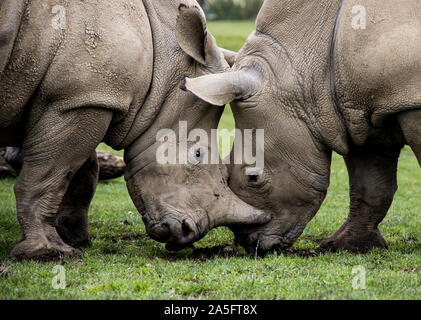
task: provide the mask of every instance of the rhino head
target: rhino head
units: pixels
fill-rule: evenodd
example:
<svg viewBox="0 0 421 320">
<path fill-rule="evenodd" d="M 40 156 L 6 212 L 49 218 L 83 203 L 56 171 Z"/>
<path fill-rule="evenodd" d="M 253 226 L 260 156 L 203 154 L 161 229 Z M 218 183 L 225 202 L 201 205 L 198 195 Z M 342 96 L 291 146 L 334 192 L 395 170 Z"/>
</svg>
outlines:
<svg viewBox="0 0 421 320">
<path fill-rule="evenodd" d="M 264 209 L 272 214 L 272 219 L 264 225 L 244 227 L 239 225 L 231 227 L 240 243 L 250 251 L 258 249 L 264 251 L 291 246 L 303 231 L 306 225 L 318 211 L 325 197 L 329 183 L 330 163 L 331 155 L 326 148 L 314 135 L 314 129 L 303 119 L 302 86 L 299 81 L 299 77 L 284 49 L 273 40 L 266 36 L 253 33 L 238 55 L 232 69 L 224 73 L 207 75 L 193 79 L 186 79 L 186 89 L 207 102 L 216 105 L 231 103 L 237 127 L 241 129 L 264 129 L 265 140 L 264 145 L 264 168 L 258 173 L 251 175 L 247 165 L 230 164 L 230 188 L 242 199 L 256 208 Z"/>
<path fill-rule="evenodd" d="M 247 204 L 232 192 L 227 185 L 227 168 L 218 162 L 213 165 L 211 159 L 220 159 L 216 147 L 216 137 L 210 130 L 216 129 L 223 109 L 215 107 L 180 88 L 180 83 L 184 76 L 196 77 L 228 70 L 229 66 L 227 62 L 232 54 L 218 47 L 214 38 L 206 29 L 205 18 L 201 8 L 194 6 L 181 5 L 175 31 L 176 39 L 171 38 L 171 33 L 161 35 L 164 40 L 159 39 L 159 32 L 155 34 L 156 45 L 164 46 L 169 56 L 160 55 L 161 50 L 156 50 L 154 73 L 156 74 L 148 101 L 160 100 L 160 111 L 149 128 L 126 149 L 125 158 L 127 165 L 125 177 L 130 195 L 137 208 L 142 215 L 148 234 L 155 240 L 166 243 L 169 250 L 181 249 L 205 236 L 208 231 L 218 226 L 226 226 L 242 224 L 264 224 L 270 219 L 270 215 Z M 186 141 L 186 136 L 195 136 L 190 141 Z M 159 67 L 166 68 L 160 74 Z M 161 83 L 170 77 L 166 84 Z"/>
</svg>

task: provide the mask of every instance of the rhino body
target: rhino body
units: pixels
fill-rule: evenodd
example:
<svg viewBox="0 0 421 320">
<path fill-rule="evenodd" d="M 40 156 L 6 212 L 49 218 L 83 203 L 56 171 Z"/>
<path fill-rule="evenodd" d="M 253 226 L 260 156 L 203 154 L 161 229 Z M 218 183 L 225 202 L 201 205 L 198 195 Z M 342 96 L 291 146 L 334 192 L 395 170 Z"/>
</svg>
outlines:
<svg viewBox="0 0 421 320">
<path fill-rule="evenodd" d="M 254 228 L 234 229 L 241 242 L 252 251 L 257 246 L 264 250 L 291 246 L 321 206 L 328 188 L 332 150 L 343 155 L 349 172 L 350 190 L 350 212 L 348 218 L 338 231 L 321 243 L 323 248 L 363 251 L 375 247 L 385 248 L 387 244 L 377 228 L 390 207 L 397 188 L 396 172 L 400 151 L 405 144 L 410 145 L 421 165 L 421 5 L 418 1 L 337 0 L 309 1 L 305 0 L 266 0 L 257 19 L 256 28 L 238 54 L 232 71 L 216 75 L 208 75 L 186 81 L 186 88 L 207 102 L 220 105 L 231 101 L 238 128 L 265 128 L 265 167 L 262 174 L 247 177 L 244 166 L 231 165 L 230 187 L 241 198 L 258 208 L 265 208 L 272 212 L 273 218 L 268 224 Z"/>
<path fill-rule="evenodd" d="M 21 173 L 15 187 L 18 219 L 22 229 L 22 239 L 12 251 L 12 256 L 20 258 L 48 259 L 69 255 L 80 255 L 80 251 L 72 247 L 90 244 L 87 213 L 98 180 L 98 166 L 95 149 L 102 140 L 115 149 L 125 149 L 126 177 L 130 195 L 143 216 L 148 233 L 156 240 L 169 243 L 174 247 L 187 245 L 203 236 L 213 227 L 239 221 L 255 222 L 268 220 L 268 216 L 262 219 L 260 212 L 243 202 L 230 191 L 225 182 L 226 168 L 217 165 L 199 168 L 187 165 L 171 166 L 159 165 L 152 150 L 157 148 L 156 135 L 160 128 L 176 129 L 180 120 L 187 121 L 189 130 L 199 128 L 208 131 L 217 126 L 221 111 L 180 90 L 179 85 L 184 75 L 195 76 L 224 71 L 229 67 L 211 34 L 206 32 L 204 14 L 195 1 L 150 0 L 86 1 L 49 0 L 41 1 L 3 0 L 0 4 L 0 145 L 12 145 L 24 147 L 25 157 Z M 234 217 L 228 215 L 231 209 L 236 209 Z"/>
</svg>

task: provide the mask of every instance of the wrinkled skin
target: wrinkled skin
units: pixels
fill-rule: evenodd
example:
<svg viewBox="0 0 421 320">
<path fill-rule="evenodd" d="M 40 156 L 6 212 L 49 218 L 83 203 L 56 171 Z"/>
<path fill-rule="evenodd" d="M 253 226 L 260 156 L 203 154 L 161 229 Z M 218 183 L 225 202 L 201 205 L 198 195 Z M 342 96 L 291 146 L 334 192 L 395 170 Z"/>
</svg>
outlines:
<svg viewBox="0 0 421 320">
<path fill-rule="evenodd" d="M 353 0 L 329 1 L 286 0 L 282 1 L 266 0 L 259 14 L 256 29 L 237 56 L 231 72 L 186 80 L 186 88 L 209 103 L 219 105 L 231 102 L 237 125 L 240 129 L 248 128 L 265 129 L 265 167 L 262 175 L 246 176 L 245 166 L 230 165 L 230 187 L 241 198 L 254 206 L 271 212 L 274 218 L 266 225 L 248 228 L 238 227 L 233 228 L 239 240 L 247 249 L 264 251 L 291 246 L 320 207 L 329 186 L 330 165 L 332 150 L 342 154 L 348 169 L 350 185 L 350 214 L 339 230 L 320 244 L 323 248 L 362 251 L 377 247 L 386 249 L 387 245 L 378 228 L 390 206 L 397 188 L 396 173 L 400 150 L 406 144 L 410 145 L 421 164 L 421 97 L 419 91 L 421 83 L 421 6 L 416 1 L 364 1 L 367 17 L 365 30 L 354 30 L 352 22 L 356 15 L 351 8 L 362 3 Z"/>
<path fill-rule="evenodd" d="M 217 125 L 221 112 L 178 87 L 184 76 L 199 76 L 227 70 L 229 66 L 224 58 L 224 52 L 217 47 L 214 39 L 206 30 L 204 14 L 195 1 L 152 0 L 86 1 L 48 0 L 43 1 L 3 0 L 0 4 L 0 145 L 12 145 L 24 147 L 25 153 L 23 167 L 15 188 L 18 219 L 22 229 L 22 239 L 10 253 L 15 258 L 48 260 L 69 256 L 78 256 L 82 253 L 72 246 L 89 245 L 88 210 L 98 181 L 98 166 L 95 149 L 102 140 L 115 149 L 125 149 L 126 177 L 129 192 L 136 206 L 143 215 L 147 230 L 154 239 L 170 243 L 170 247 L 178 248 L 201 238 L 214 226 L 236 223 L 263 223 L 269 221 L 269 216 L 243 202 L 228 189 L 225 181 L 226 169 L 218 165 L 202 168 L 190 165 L 160 166 L 148 151 L 156 147 L 156 134 L 160 128 L 176 128 L 180 120 L 187 121 L 189 130 L 200 128 L 208 132 Z"/>
</svg>

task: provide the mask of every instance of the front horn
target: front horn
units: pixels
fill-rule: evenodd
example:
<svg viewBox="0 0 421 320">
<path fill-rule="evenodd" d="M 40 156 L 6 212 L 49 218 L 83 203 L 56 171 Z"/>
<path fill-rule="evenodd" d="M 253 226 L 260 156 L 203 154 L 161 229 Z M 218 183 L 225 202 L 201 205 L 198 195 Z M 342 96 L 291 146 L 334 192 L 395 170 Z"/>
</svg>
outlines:
<svg viewBox="0 0 421 320">
<path fill-rule="evenodd" d="M 222 106 L 231 102 L 234 100 L 245 99 L 254 95 L 263 88 L 263 83 L 261 75 L 258 71 L 249 68 L 238 71 L 207 75 L 196 78 L 191 78 L 185 77 L 181 85 L 182 90 L 191 92 L 199 98 L 213 105 Z"/>
</svg>

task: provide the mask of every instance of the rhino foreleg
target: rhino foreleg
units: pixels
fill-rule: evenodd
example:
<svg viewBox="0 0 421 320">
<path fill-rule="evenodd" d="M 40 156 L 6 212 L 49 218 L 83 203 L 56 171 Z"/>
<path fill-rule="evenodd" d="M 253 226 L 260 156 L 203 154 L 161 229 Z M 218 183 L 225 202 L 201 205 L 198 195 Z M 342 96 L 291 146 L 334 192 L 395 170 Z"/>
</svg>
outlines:
<svg viewBox="0 0 421 320">
<path fill-rule="evenodd" d="M 398 120 L 402 131 L 408 144 L 412 149 L 416 156 L 421 167 L 421 109 L 414 110 L 408 111 L 398 115 Z"/>
<path fill-rule="evenodd" d="M 321 247 L 327 249 L 344 249 L 356 252 L 363 252 L 373 248 L 387 248 L 387 244 L 378 229 L 378 225 L 384 218 L 391 205 L 395 193 L 397 189 L 397 181 L 396 177 L 398 157 L 402 146 L 398 146 L 391 148 L 381 148 L 374 146 L 366 146 L 355 149 L 345 159 L 349 174 L 350 184 L 350 212 L 348 218 L 338 231 L 322 242 Z"/>
<path fill-rule="evenodd" d="M 54 111 L 45 112 L 40 120 L 35 123 L 27 133 L 23 145 L 25 152 L 24 162 L 21 173 L 15 186 L 18 218 L 22 231 L 22 239 L 11 252 L 11 256 L 21 259 L 54 260 L 67 256 L 80 256 L 82 252 L 66 244 L 59 235 L 56 229 L 56 222 L 58 213 L 63 200 L 69 201 L 69 197 L 65 197 L 68 187 L 75 175 L 84 164 L 104 137 L 112 117 L 112 112 L 104 109 L 82 108 L 65 112 L 56 112 L 54 108 L 50 108 Z M 74 196 L 76 191 L 72 189 L 69 194 L 74 201 L 79 201 Z M 86 205 L 86 194 L 84 193 L 81 202 Z"/>
<path fill-rule="evenodd" d="M 60 207 L 58 216 L 56 222 L 56 229 L 61 238 L 69 245 L 76 247 L 90 246 L 91 242 L 88 221 L 88 213 L 89 207 L 95 192 L 98 181 L 98 174 L 99 170 L 96 152 L 93 152 L 91 156 L 77 172 L 70 183 Z"/>
</svg>

